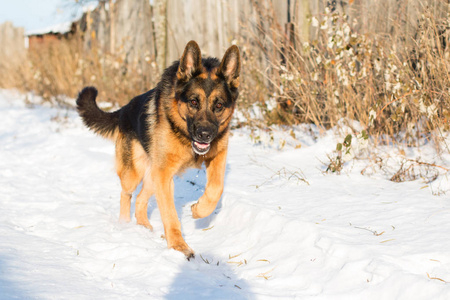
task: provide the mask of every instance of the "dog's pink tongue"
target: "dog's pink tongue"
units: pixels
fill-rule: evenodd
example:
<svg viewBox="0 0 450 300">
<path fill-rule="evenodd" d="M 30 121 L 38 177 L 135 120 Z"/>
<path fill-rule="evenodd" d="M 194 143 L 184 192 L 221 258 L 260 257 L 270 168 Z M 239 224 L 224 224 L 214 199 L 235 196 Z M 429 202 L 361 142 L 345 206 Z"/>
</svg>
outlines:
<svg viewBox="0 0 450 300">
<path fill-rule="evenodd" d="M 206 144 L 195 142 L 196 146 L 201 149 L 205 149 L 208 148 L 209 144 Z"/>
</svg>

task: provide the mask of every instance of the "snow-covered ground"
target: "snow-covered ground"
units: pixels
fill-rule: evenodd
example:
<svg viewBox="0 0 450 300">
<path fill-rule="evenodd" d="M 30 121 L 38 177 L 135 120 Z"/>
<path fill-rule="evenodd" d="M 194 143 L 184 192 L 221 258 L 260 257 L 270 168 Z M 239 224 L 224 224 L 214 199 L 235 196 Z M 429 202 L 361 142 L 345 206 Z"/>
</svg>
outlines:
<svg viewBox="0 0 450 300">
<path fill-rule="evenodd" d="M 331 154 L 339 140 L 330 131 L 317 139 L 303 127 L 297 127 L 293 133 L 278 131 L 273 142 L 265 133 L 253 133 L 252 140 L 248 129 L 234 130 L 230 142 L 225 189 L 221 202 L 212 216 L 201 220 L 191 219 L 190 205 L 202 194 L 205 184 L 205 171 L 191 170 L 175 181 L 175 200 L 186 241 L 196 252 L 195 260 L 187 261 L 182 254 L 166 248 L 160 216 L 154 199 L 150 200 L 148 212 L 154 232 L 134 224 L 118 223 L 120 185 L 113 166 L 114 144 L 90 133 L 82 124 L 75 111 L 54 108 L 44 105 L 26 105 L 23 95 L 8 91 L 0 91 L 0 299 L 384 299 L 450 299 L 450 217 L 449 180 L 439 167 L 440 176 L 432 183 L 424 183 L 424 179 L 401 183 L 389 181 L 401 156 L 395 148 L 380 148 L 380 157 L 386 157 L 387 164 L 384 168 L 361 175 L 360 171 L 373 163 L 367 160 L 353 160 L 346 165 L 341 175 L 324 173 L 327 154 Z M 418 149 L 408 149 L 404 155 L 449 168 L 450 160 L 448 153 L 437 158 L 431 145 Z"/>
</svg>

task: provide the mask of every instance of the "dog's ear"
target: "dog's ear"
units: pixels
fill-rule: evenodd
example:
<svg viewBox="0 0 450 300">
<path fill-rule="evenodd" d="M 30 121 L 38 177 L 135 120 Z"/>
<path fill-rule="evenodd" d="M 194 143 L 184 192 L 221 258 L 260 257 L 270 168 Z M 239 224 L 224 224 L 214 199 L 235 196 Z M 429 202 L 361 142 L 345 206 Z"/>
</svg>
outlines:
<svg viewBox="0 0 450 300">
<path fill-rule="evenodd" d="M 195 41 L 190 41 L 186 46 L 183 54 L 180 61 L 177 73 L 177 78 L 180 80 L 189 80 L 193 75 L 195 73 L 201 69 L 201 53 L 200 49 L 198 45 Z"/>
<path fill-rule="evenodd" d="M 238 47 L 236 45 L 232 45 L 226 52 L 219 67 L 217 74 L 224 76 L 228 84 L 232 87 L 237 88 L 239 85 L 240 63 L 240 56 Z"/>
</svg>

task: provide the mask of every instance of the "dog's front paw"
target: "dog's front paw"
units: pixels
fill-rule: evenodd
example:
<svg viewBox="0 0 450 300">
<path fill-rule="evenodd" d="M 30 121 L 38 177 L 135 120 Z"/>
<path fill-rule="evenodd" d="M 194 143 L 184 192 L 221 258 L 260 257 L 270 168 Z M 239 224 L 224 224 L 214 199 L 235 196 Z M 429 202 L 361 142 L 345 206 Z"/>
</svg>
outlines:
<svg viewBox="0 0 450 300">
<path fill-rule="evenodd" d="M 197 207 L 198 205 L 198 203 L 196 203 L 191 206 L 192 216 L 194 219 L 198 219 L 202 217 L 200 216 L 199 216 Z"/>
<path fill-rule="evenodd" d="M 137 224 L 145 227 L 151 231 L 153 231 L 153 228 L 148 220 L 137 220 Z"/>
<path fill-rule="evenodd" d="M 180 230 L 170 230 L 166 231 L 166 237 L 168 245 L 168 248 L 170 248 L 178 251 L 183 253 L 186 257 L 189 260 L 195 257 L 194 251 L 189 247 L 182 237 Z"/>
<path fill-rule="evenodd" d="M 207 217 L 211 214 L 215 207 L 207 207 L 205 210 L 204 205 L 201 207 L 198 202 L 191 206 L 192 216 L 194 219 L 198 219 Z"/>
<path fill-rule="evenodd" d="M 178 251 L 183 253 L 186 257 L 186 258 L 189 262 L 191 258 L 195 258 L 195 254 L 193 250 L 185 243 L 180 243 L 182 244 L 179 244 L 171 246 L 171 248 Z"/>
<path fill-rule="evenodd" d="M 203 218 L 207 217 L 212 214 L 216 207 L 217 202 L 215 201 L 211 201 L 207 198 L 204 196 L 202 196 L 197 203 L 196 203 L 191 206 L 192 216 L 195 219 Z"/>
</svg>

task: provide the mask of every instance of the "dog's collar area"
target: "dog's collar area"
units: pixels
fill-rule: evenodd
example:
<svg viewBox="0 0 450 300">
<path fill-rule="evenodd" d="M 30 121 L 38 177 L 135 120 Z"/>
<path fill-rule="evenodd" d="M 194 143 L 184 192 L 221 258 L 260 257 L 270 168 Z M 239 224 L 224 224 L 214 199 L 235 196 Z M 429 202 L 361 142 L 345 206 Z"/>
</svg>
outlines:
<svg viewBox="0 0 450 300">
<path fill-rule="evenodd" d="M 192 147 L 195 153 L 199 155 L 204 155 L 210 150 L 211 144 L 209 143 L 201 143 L 196 141 L 192 141 Z"/>
</svg>

